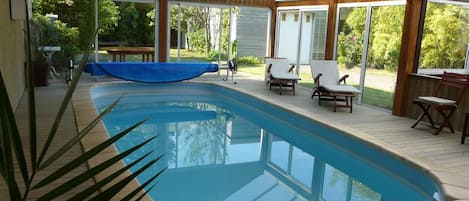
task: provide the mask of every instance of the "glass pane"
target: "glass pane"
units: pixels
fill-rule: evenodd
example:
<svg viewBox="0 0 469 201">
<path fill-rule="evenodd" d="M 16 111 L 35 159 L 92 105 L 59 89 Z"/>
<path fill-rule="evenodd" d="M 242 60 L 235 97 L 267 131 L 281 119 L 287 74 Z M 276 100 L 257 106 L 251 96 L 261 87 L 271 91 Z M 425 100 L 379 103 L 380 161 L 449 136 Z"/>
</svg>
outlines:
<svg viewBox="0 0 469 201">
<path fill-rule="evenodd" d="M 286 172 L 288 171 L 288 167 L 289 149 L 290 145 L 286 142 L 282 140 L 273 140 L 271 149 L 270 162 L 271 162 L 277 166 L 282 169 Z"/>
<path fill-rule="evenodd" d="M 360 82 L 360 77 L 362 58 L 363 44 L 365 33 L 366 11 L 366 7 L 345 7 L 339 9 L 338 33 L 337 40 L 337 60 L 339 64 L 339 68 L 340 76 L 347 74 L 350 76 L 347 80 L 347 84 L 358 86 Z"/>
<path fill-rule="evenodd" d="M 365 84 L 365 90 L 363 94 L 363 103 L 390 110 L 392 109 L 394 92 L 396 82 L 400 48 L 405 8 L 403 4 L 402 6 L 377 6 L 372 8 L 371 23 L 366 69 Z"/>
<path fill-rule="evenodd" d="M 314 162 L 314 157 L 307 153 L 297 148 L 298 147 L 293 147 L 292 160 L 291 175 L 305 185 L 309 187 L 311 187 L 312 181 Z"/>
<path fill-rule="evenodd" d="M 305 85 L 312 85 L 313 82 L 310 70 L 310 64 L 312 59 L 320 60 L 325 58 L 325 47 L 327 28 L 327 10 L 320 10 L 317 7 L 304 8 L 307 9 L 318 9 L 318 10 L 287 10 L 279 11 L 279 15 L 282 16 L 282 20 L 277 21 L 277 32 L 276 39 L 277 37 L 276 57 L 288 58 L 290 64 L 297 64 L 298 58 L 300 66 L 294 69 L 299 71 L 302 78 L 300 82 Z M 301 14 L 301 24 L 299 20 L 299 14 Z M 298 44 L 301 47 L 298 49 Z M 300 36 L 300 30 L 301 32 L 301 39 Z"/>
<path fill-rule="evenodd" d="M 155 36 L 154 17 L 155 13 L 154 4 L 122 2 L 113 2 L 117 5 L 118 21 L 116 26 L 100 27 L 102 32 L 99 33 L 99 47 L 102 61 L 152 61 L 154 53 L 154 40 Z M 111 17 L 113 13 L 109 13 L 109 9 L 105 11 L 101 11 L 98 18 L 109 18 L 109 20 L 115 19 Z"/>
<path fill-rule="evenodd" d="M 313 24 L 312 39 L 311 58 L 314 60 L 320 60 L 325 58 L 326 32 L 327 34 L 327 10 L 323 10 L 325 11 L 311 11 L 313 17 L 312 20 Z"/>
<path fill-rule="evenodd" d="M 328 201 L 345 201 L 347 197 L 348 181 L 349 177 L 344 173 L 338 170 L 331 166 L 326 164 L 325 168 L 323 184 L 323 190 L 322 195 L 323 199 L 327 200 Z"/>
<path fill-rule="evenodd" d="M 426 11 L 421 50 L 419 60 L 419 69 L 463 69 L 466 57 L 467 45 L 469 41 L 469 4 L 464 4 L 458 3 L 458 5 L 446 3 L 434 2 L 428 2 Z"/>
<path fill-rule="evenodd" d="M 355 180 L 352 183 L 352 190 L 351 201 L 380 201 L 381 199 L 381 195 L 378 193 L 374 191 L 360 182 L 359 182 Z"/>
<path fill-rule="evenodd" d="M 180 35 L 178 38 L 179 20 L 179 5 L 173 3 L 170 7 L 170 61 L 190 62 L 195 61 L 203 62 L 212 61 L 218 61 L 220 38 L 220 31 L 225 29 L 228 30 L 229 9 L 222 9 L 222 18 L 220 18 L 220 8 L 204 5 L 189 5 L 181 4 L 180 27 Z M 227 31 L 222 37 L 226 40 L 227 36 Z M 180 51 L 178 51 L 178 39 L 179 43 Z M 223 22 L 220 28 L 220 19 Z"/>
</svg>

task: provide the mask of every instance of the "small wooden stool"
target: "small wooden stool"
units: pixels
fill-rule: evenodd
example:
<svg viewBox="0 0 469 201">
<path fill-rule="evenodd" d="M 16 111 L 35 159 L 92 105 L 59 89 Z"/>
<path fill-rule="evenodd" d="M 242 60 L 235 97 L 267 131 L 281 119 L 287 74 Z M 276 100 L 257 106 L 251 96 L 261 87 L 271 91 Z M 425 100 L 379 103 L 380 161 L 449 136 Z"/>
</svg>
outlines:
<svg viewBox="0 0 469 201">
<path fill-rule="evenodd" d="M 465 117 L 463 125 L 464 125 L 463 128 L 461 140 L 461 144 L 464 144 L 465 143 L 465 139 L 468 135 L 469 137 L 469 134 L 467 134 L 467 126 L 469 119 L 469 111 L 466 111 Z"/>
</svg>

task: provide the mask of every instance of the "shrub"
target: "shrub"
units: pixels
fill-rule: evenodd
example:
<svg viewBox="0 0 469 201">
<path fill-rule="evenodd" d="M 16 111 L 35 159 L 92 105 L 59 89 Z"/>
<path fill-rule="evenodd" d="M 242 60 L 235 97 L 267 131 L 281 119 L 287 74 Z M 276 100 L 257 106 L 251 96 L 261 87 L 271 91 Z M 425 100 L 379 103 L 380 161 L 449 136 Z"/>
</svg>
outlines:
<svg viewBox="0 0 469 201">
<path fill-rule="evenodd" d="M 219 58 L 219 53 L 216 51 L 211 51 L 210 53 L 209 51 L 208 58 L 210 60 L 218 60 Z M 221 60 L 227 60 L 227 55 L 225 53 L 221 53 Z"/>
<path fill-rule="evenodd" d="M 241 57 L 236 59 L 236 60 L 238 63 L 239 64 L 259 64 L 263 63 L 259 60 L 259 58 L 252 56 L 244 56 L 246 57 Z"/>
<path fill-rule="evenodd" d="M 52 22 L 45 16 L 38 14 L 34 14 L 33 19 L 34 24 L 37 26 L 40 37 L 37 46 L 61 46 L 61 51 L 57 54 L 63 57 L 68 58 L 73 58 L 76 54 L 80 52 L 78 45 L 79 41 L 79 33 L 78 28 L 74 27 L 67 27 L 67 24 L 60 21 L 56 20 Z"/>
</svg>

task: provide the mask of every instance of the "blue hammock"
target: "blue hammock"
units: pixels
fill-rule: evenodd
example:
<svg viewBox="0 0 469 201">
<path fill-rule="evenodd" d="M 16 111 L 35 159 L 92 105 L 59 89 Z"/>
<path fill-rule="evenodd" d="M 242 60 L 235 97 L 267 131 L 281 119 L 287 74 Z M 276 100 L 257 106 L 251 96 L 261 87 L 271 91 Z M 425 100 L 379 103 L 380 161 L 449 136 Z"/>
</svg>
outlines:
<svg viewBox="0 0 469 201">
<path fill-rule="evenodd" d="M 177 63 L 155 62 L 98 62 L 96 63 L 91 63 L 87 64 L 84 71 L 90 73 L 94 76 L 99 76 L 108 75 L 125 80 L 150 83 L 162 83 L 182 81 L 194 78 L 199 76 L 206 72 L 218 72 L 218 65 L 209 63 Z"/>
</svg>

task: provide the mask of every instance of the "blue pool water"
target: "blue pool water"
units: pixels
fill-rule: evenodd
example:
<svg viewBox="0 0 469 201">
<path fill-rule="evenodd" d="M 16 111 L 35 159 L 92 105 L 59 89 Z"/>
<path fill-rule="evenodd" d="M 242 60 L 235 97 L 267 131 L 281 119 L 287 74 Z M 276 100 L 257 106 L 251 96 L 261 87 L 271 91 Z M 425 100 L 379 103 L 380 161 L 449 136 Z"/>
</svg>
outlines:
<svg viewBox="0 0 469 201">
<path fill-rule="evenodd" d="M 165 201 L 213 201 L 225 200 L 236 201 L 259 200 L 273 201 L 308 200 L 346 201 L 350 200 L 365 201 L 400 201 L 441 200 L 438 186 L 426 173 L 372 146 L 367 146 L 360 141 L 333 129 L 241 93 L 218 86 L 207 84 L 176 83 L 172 84 L 146 85 L 142 84 L 120 84 L 99 86 L 92 89 L 92 97 L 98 111 L 101 111 L 118 97 L 124 95 L 118 106 L 103 120 L 111 137 L 140 120 L 147 118 L 149 120 L 114 145 L 121 152 L 154 136 L 159 136 L 147 145 L 125 159 L 127 165 L 143 154 L 150 153 L 153 158 L 164 155 L 152 168 L 138 177 L 139 182 L 143 183 L 153 174 L 164 168 L 168 168 L 157 178 L 156 185 L 149 193 L 154 200 Z"/>
</svg>

